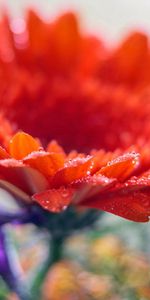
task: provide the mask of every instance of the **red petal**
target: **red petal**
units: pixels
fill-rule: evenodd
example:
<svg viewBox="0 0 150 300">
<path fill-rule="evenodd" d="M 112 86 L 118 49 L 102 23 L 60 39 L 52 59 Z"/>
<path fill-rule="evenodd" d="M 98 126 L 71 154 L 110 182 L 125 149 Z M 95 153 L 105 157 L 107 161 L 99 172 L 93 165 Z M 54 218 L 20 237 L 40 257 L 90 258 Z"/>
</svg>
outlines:
<svg viewBox="0 0 150 300">
<path fill-rule="evenodd" d="M 137 192 L 137 193 L 125 195 L 116 193 L 110 194 L 112 193 L 109 193 L 102 195 L 97 196 L 97 199 L 93 199 L 84 202 L 84 206 L 85 206 L 98 209 L 103 210 L 133 221 L 138 222 L 145 222 L 149 221 L 150 213 L 150 193 L 146 195 L 140 192 Z"/>
<path fill-rule="evenodd" d="M 31 195 L 36 192 L 41 191 L 47 188 L 48 187 L 48 183 L 45 177 L 40 173 L 38 171 L 26 166 L 21 162 L 14 159 L 3 159 L 5 160 L 0 160 L 0 179 L 4 180 L 12 184 L 22 190 L 29 195 Z"/>
<path fill-rule="evenodd" d="M 49 36 L 51 32 L 50 30 L 51 28 L 49 25 L 49 24 L 44 23 L 36 13 L 32 10 L 31 9 L 28 13 L 27 27 L 28 35 L 28 40 L 29 44 L 27 50 L 27 54 L 26 52 L 27 57 L 24 57 L 28 59 L 27 62 L 32 63 L 34 58 L 35 60 L 40 57 L 45 54 L 47 49 L 46 46 L 48 47 L 48 43 L 50 39 Z M 45 57 L 43 56 L 43 60 Z M 26 64 L 26 59 L 25 62 Z"/>
<path fill-rule="evenodd" d="M 75 203 L 80 203 L 86 199 L 93 197 L 95 195 L 105 191 L 111 187 L 116 183 L 116 180 L 107 178 L 104 176 L 100 174 L 93 174 L 95 175 L 91 176 L 78 180 L 71 185 L 72 187 L 76 188 L 77 191 L 76 192 L 73 201 Z"/>
<path fill-rule="evenodd" d="M 116 76 L 118 76 L 118 80 L 127 80 L 131 83 L 136 79 L 140 72 L 142 68 L 143 64 L 148 56 L 148 40 L 147 36 L 141 33 L 137 32 L 128 37 L 121 46 L 114 54 L 112 58 L 116 71 Z"/>
<path fill-rule="evenodd" d="M 11 183 L 7 181 L 0 179 L 0 187 L 6 190 L 13 195 L 16 199 L 16 201 L 20 202 L 21 205 L 25 204 L 23 203 L 25 202 L 27 203 L 31 203 L 31 199 L 29 195 L 24 191 Z"/>
<path fill-rule="evenodd" d="M 81 41 L 81 37 L 80 37 L 78 25 L 76 17 L 73 13 L 69 12 L 60 17 L 54 24 L 52 33 L 53 49 L 55 57 L 57 60 L 58 68 L 68 72 L 68 71 L 74 67 L 77 62 L 78 54 L 79 49 Z"/>
<path fill-rule="evenodd" d="M 0 161 L 1 159 L 5 159 L 9 158 L 9 154 L 7 153 L 5 149 L 0 146 Z"/>
<path fill-rule="evenodd" d="M 138 177 L 136 176 L 132 176 L 125 184 L 129 189 L 129 187 L 134 188 L 132 187 L 136 188 L 137 186 L 138 190 L 140 188 L 149 187 L 150 185 L 150 169 L 148 172 L 144 173 L 140 176 Z"/>
<path fill-rule="evenodd" d="M 70 203 L 72 199 L 74 193 L 74 189 L 61 187 L 62 188 L 57 189 L 53 189 L 45 191 L 41 193 L 36 194 L 31 198 L 40 204 L 43 208 L 48 210 L 52 212 L 59 212 L 65 209 Z"/>
<path fill-rule="evenodd" d="M 116 187 L 105 192 L 85 200 L 83 203 L 83 205 L 88 207 L 95 208 L 109 212 L 127 219 L 138 222 L 145 222 L 149 221 L 150 213 L 150 174 L 146 174 L 139 178 L 134 177 L 125 183 Z"/>
<path fill-rule="evenodd" d="M 57 171 L 64 166 L 64 158 L 62 154 L 53 153 L 49 153 L 42 151 L 38 151 L 40 152 L 34 152 L 25 157 L 23 161 L 26 165 L 27 164 L 33 168 L 36 169 L 46 176 L 50 177 L 54 175 L 56 172 Z"/>
<path fill-rule="evenodd" d="M 9 151 L 11 156 L 16 159 L 22 159 L 29 154 L 34 151 L 38 151 L 40 149 L 40 145 L 38 141 L 28 134 L 27 134 L 23 132 L 18 132 L 11 140 L 9 146 Z"/>
</svg>

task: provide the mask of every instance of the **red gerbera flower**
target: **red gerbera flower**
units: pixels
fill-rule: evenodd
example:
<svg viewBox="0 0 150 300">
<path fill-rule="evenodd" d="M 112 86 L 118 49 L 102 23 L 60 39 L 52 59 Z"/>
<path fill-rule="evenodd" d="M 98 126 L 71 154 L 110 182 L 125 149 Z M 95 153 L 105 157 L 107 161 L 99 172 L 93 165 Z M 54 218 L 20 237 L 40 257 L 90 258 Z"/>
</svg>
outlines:
<svg viewBox="0 0 150 300">
<path fill-rule="evenodd" d="M 149 141 L 150 127 L 149 74 L 148 69 L 150 58 L 147 37 L 139 33 L 134 33 L 116 50 L 109 50 L 97 39 L 81 33 L 75 16 L 71 13 L 65 14 L 52 23 L 48 24 L 43 22 L 35 13 L 30 12 L 27 21 L 19 20 L 9 22 L 5 17 L 0 26 L 0 66 L 1 70 L 0 101 L 2 118 L 6 120 L 6 130 L 1 138 L 1 143 L 6 147 L 0 149 L 0 184 L 7 189 L 29 203 L 37 202 L 46 209 L 53 212 L 59 212 L 71 204 L 78 206 L 101 209 L 135 221 L 143 222 L 148 221 L 150 213 L 150 176 Z M 57 143 L 63 145 L 64 151 Z M 36 136 L 35 140 L 32 136 Z"/>
</svg>

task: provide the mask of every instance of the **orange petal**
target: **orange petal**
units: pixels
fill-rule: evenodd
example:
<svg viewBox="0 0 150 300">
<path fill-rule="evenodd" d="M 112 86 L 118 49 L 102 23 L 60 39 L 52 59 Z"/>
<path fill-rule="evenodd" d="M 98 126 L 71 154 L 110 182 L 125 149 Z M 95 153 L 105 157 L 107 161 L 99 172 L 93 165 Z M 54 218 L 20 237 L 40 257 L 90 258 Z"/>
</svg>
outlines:
<svg viewBox="0 0 150 300">
<path fill-rule="evenodd" d="M 119 180 L 120 181 L 122 181 L 129 177 L 138 166 L 139 164 L 139 155 L 135 153 L 128 153 L 124 155 L 119 157 L 118 158 L 111 161 L 104 167 L 101 169 L 99 173 L 109 178 L 115 178 Z"/>
<path fill-rule="evenodd" d="M 90 175 L 97 171 L 98 167 L 97 159 L 98 158 L 89 156 L 85 158 L 77 158 L 67 162 L 64 168 L 58 171 L 51 182 L 52 186 L 56 187 L 73 183 L 75 181 L 81 179 Z"/>
<path fill-rule="evenodd" d="M 56 172 L 57 171 L 64 166 L 64 158 L 62 154 L 54 153 L 50 153 L 42 151 L 37 151 L 39 152 L 34 152 L 25 157 L 23 161 L 24 163 L 29 165 L 29 166 L 38 170 L 43 174 L 46 176 L 50 177 L 54 175 Z"/>
<path fill-rule="evenodd" d="M 64 155 L 65 158 L 66 156 L 66 155 L 63 149 L 57 142 L 58 141 L 52 140 L 48 145 L 46 151 L 51 153 L 52 152 L 56 153 L 60 153 Z"/>
<path fill-rule="evenodd" d="M 62 187 L 58 189 L 53 189 L 49 190 L 33 195 L 32 199 L 39 203 L 43 208 L 48 210 L 52 212 L 59 212 L 65 209 L 70 203 L 72 199 L 74 192 L 74 190 L 70 188 L 66 188 Z"/>
<path fill-rule="evenodd" d="M 30 135 L 23 132 L 18 132 L 11 140 L 9 146 L 9 151 L 11 156 L 16 159 L 22 159 L 29 154 L 34 151 L 38 151 L 40 149 L 40 145 L 36 139 L 35 139 L 31 136 Z"/>
</svg>

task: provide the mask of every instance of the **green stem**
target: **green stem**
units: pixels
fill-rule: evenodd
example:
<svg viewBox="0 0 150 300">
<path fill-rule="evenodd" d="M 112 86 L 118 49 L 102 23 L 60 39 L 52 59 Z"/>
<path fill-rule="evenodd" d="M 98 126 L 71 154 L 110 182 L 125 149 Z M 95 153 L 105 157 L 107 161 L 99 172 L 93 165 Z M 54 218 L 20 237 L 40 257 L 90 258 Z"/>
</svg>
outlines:
<svg viewBox="0 0 150 300">
<path fill-rule="evenodd" d="M 33 300 L 34 299 L 38 299 L 35 297 L 38 295 L 39 297 L 40 290 L 44 281 L 45 278 L 51 266 L 55 263 L 61 260 L 62 256 L 62 251 L 64 240 L 64 238 L 60 237 L 52 236 L 51 239 L 50 244 L 49 253 L 48 257 L 41 270 L 39 271 L 37 276 L 34 281 L 32 288 L 32 293 L 34 296 Z"/>
<path fill-rule="evenodd" d="M 52 264 L 53 264 L 61 260 L 62 256 L 62 250 L 64 242 L 64 238 L 57 237 L 53 237 L 51 243 L 51 260 Z"/>
</svg>

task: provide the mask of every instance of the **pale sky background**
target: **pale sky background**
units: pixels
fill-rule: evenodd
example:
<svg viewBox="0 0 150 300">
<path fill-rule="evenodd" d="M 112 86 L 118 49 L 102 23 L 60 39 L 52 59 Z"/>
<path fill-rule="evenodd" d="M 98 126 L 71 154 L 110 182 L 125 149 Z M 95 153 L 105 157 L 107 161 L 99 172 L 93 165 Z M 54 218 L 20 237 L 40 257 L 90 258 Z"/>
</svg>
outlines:
<svg viewBox="0 0 150 300">
<path fill-rule="evenodd" d="M 51 16 L 53 17 L 61 12 L 69 9 L 73 9 L 77 11 L 81 15 L 82 22 L 85 27 L 92 32 L 98 32 L 108 40 L 116 40 L 123 34 L 129 31 L 131 28 L 136 29 L 147 30 L 150 34 L 150 0 L 0 0 L 1 6 L 5 4 L 9 7 L 12 13 L 16 15 L 20 15 L 24 8 L 32 6 L 38 8 L 41 14 L 47 17 Z"/>
</svg>

